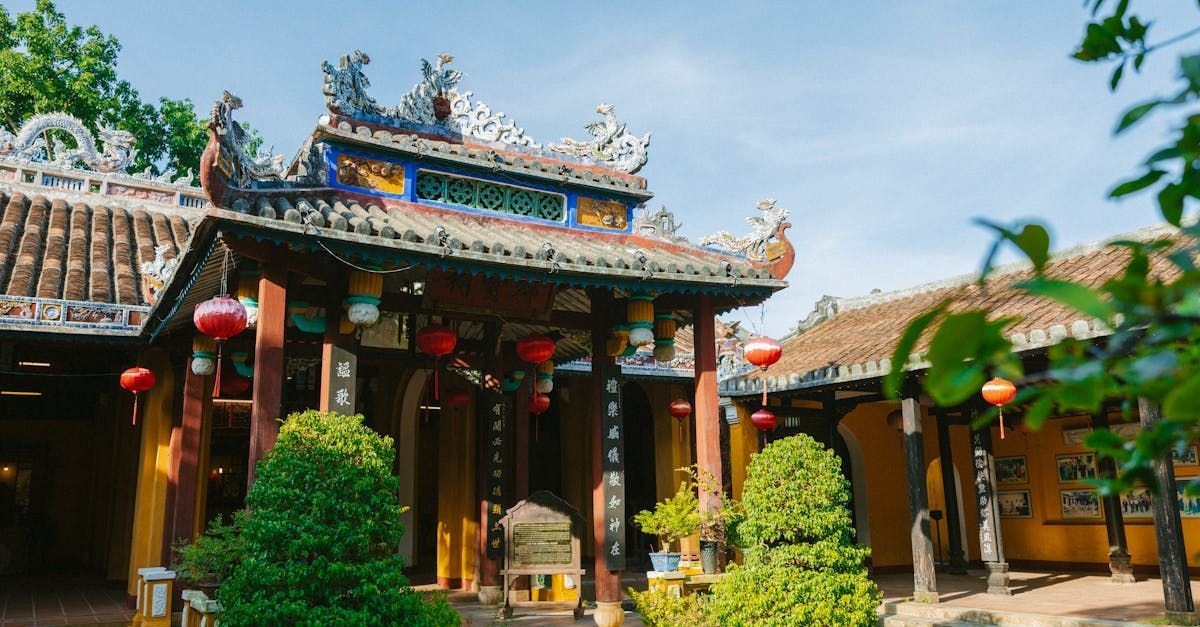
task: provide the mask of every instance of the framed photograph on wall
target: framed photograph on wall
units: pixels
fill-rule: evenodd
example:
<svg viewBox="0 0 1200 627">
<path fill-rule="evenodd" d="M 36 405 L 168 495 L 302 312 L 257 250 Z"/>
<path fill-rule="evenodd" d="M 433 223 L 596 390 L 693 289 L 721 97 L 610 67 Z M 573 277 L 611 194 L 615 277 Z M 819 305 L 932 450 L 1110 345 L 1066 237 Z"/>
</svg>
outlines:
<svg viewBox="0 0 1200 627">
<path fill-rule="evenodd" d="M 1032 518 L 1032 508 L 1030 492 L 1027 490 L 1016 490 L 1014 491 L 1001 491 L 997 492 L 997 504 L 999 511 L 999 516 L 1013 518 Z"/>
<path fill-rule="evenodd" d="M 1063 443 L 1067 445 L 1078 446 L 1082 446 L 1087 436 L 1092 430 L 1087 427 L 1079 428 L 1063 428 L 1062 433 Z"/>
<path fill-rule="evenodd" d="M 995 458 L 997 484 L 1025 484 L 1029 482 L 1028 470 L 1025 456 L 1000 457 Z"/>
<path fill-rule="evenodd" d="M 1121 494 L 1120 502 L 1123 518 L 1127 519 L 1152 518 L 1151 498 L 1151 494 L 1148 488 L 1144 487 L 1135 487 L 1130 492 Z"/>
<path fill-rule="evenodd" d="M 1176 477 L 1176 489 L 1180 512 L 1181 517 L 1194 518 L 1200 518 L 1200 495 L 1186 495 L 1185 492 L 1187 485 L 1197 477 Z"/>
<path fill-rule="evenodd" d="M 1074 453 L 1070 454 L 1056 455 L 1056 463 L 1059 483 L 1069 483 L 1096 478 L 1095 458 L 1093 453 Z"/>
<path fill-rule="evenodd" d="M 1096 519 L 1101 518 L 1100 504 L 1098 491 L 1094 489 L 1073 489 L 1069 490 L 1060 490 L 1060 504 L 1063 519 Z"/>
<path fill-rule="evenodd" d="M 1197 449 L 1195 443 L 1185 448 L 1182 452 L 1177 448 L 1172 449 L 1173 460 L 1175 465 L 1198 466 Z"/>
</svg>

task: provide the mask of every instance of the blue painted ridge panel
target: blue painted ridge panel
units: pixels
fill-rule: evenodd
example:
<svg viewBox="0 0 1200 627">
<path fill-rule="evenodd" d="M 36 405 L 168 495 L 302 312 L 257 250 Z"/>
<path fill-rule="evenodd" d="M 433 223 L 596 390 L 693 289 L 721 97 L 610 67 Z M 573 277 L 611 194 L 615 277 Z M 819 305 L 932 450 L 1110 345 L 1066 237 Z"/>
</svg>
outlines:
<svg viewBox="0 0 1200 627">
<path fill-rule="evenodd" d="M 632 233 L 634 204 L 617 194 L 581 194 L 569 186 L 548 185 L 501 175 L 489 174 L 481 170 L 439 165 L 402 159 L 387 158 L 379 154 L 328 144 L 324 153 L 327 175 L 327 185 L 332 188 L 387 198 L 396 198 L 419 204 L 467 213 L 549 225 L 566 226 L 583 231 L 627 234 Z M 418 198 L 416 194 L 416 176 L 420 169 L 444 175 L 473 179 L 512 188 L 521 188 L 564 196 L 564 219 L 560 221 L 549 220 L 516 214 L 494 211 Z M 405 172 L 405 192 L 401 194 L 386 193 L 375 189 L 348 185 L 337 180 L 337 159 L 341 154 L 376 160 L 403 167 Z M 626 229 L 609 229 L 580 224 L 577 219 L 578 200 L 581 196 L 603 201 L 618 202 L 626 207 Z"/>
</svg>

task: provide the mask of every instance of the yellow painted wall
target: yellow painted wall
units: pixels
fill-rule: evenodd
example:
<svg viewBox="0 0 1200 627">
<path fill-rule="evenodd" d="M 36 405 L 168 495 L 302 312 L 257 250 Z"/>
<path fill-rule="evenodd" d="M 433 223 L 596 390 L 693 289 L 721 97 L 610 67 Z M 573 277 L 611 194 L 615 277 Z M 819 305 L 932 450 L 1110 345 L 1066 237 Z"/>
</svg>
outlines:
<svg viewBox="0 0 1200 627">
<path fill-rule="evenodd" d="M 1087 487 L 1079 483 L 1059 483 L 1056 455 L 1086 452 L 1085 446 L 1064 444 L 1063 431 L 1088 426 L 1087 417 L 1050 420 L 1040 432 L 1028 434 L 1010 431 L 1004 441 L 999 439 L 998 430 L 993 429 L 994 448 L 997 457 L 1025 455 L 1030 483 L 998 486 L 1002 490 L 1031 490 L 1032 518 L 1001 518 L 1006 554 L 1009 560 L 1029 560 L 1107 563 L 1107 538 L 1103 518 L 1082 520 L 1064 519 L 1061 513 L 1060 490 Z M 1157 551 L 1152 518 L 1127 518 L 1125 528 L 1129 549 L 1134 565 L 1157 565 Z M 1186 518 L 1181 519 L 1190 566 L 1200 566 L 1197 553 L 1200 548 L 1200 518 Z M 1176 478 L 1200 476 L 1200 466 L 1176 466 Z"/>
<path fill-rule="evenodd" d="M 738 423 L 730 426 L 730 470 L 732 485 L 733 498 L 741 500 L 746 471 L 752 456 L 759 451 L 759 433 L 750 421 L 751 410 L 740 404 L 735 404 L 734 408 L 738 415 Z"/>
<path fill-rule="evenodd" d="M 459 580 L 467 587 L 475 577 L 479 507 L 476 497 L 476 413 L 474 400 L 465 407 L 457 410 L 445 409 L 440 413 L 439 440 L 437 571 L 437 577 Z"/>
<path fill-rule="evenodd" d="M 162 545 L 165 522 L 169 464 L 169 442 L 176 402 L 175 375 L 165 351 L 153 348 L 143 355 L 142 365 L 152 370 L 156 377 L 156 386 L 142 395 L 139 421 L 141 433 L 137 488 L 134 510 L 127 584 L 127 593 L 135 595 L 136 573 L 138 568 L 162 566 Z"/>
</svg>

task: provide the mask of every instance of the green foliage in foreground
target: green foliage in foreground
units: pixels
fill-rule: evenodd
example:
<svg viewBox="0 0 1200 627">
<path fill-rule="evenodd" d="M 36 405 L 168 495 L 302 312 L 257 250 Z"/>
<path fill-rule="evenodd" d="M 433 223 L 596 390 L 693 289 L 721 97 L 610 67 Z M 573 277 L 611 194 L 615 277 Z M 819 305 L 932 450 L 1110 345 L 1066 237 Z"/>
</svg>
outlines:
<svg viewBox="0 0 1200 627">
<path fill-rule="evenodd" d="M 1153 193 L 1160 213 L 1170 228 L 1156 241 L 1123 241 L 1110 244 L 1125 262 L 1120 272 L 1100 285 L 1066 280 L 1055 273 L 1048 228 L 1037 220 L 1010 226 L 982 223 L 998 235 L 985 259 L 980 281 L 987 277 L 999 248 L 1010 244 L 1029 260 L 1033 276 L 1012 286 L 1022 293 L 1057 303 L 1078 312 L 1078 319 L 1096 321 L 1113 331 L 1103 342 L 1068 339 L 1050 348 L 1045 372 L 1025 373 L 1006 333 L 1011 321 L 986 308 L 964 309 L 946 301 L 911 321 L 894 350 L 884 391 L 897 397 L 905 376 L 903 366 L 926 340 L 920 356 L 931 364 L 920 384 L 940 406 L 955 406 L 978 396 L 983 381 L 994 374 L 1013 379 L 1021 390 L 1014 404 L 1028 426 L 1039 428 L 1051 414 L 1100 413 L 1107 404 L 1118 403 L 1126 417 L 1132 417 L 1141 402 L 1148 409 L 1161 408 L 1162 421 L 1127 442 L 1109 430 L 1098 429 L 1087 438 L 1087 446 L 1117 461 L 1121 476 L 1098 481 L 1104 493 L 1122 492 L 1140 483 L 1158 491 L 1151 468 L 1173 448 L 1183 448 L 1195 441 L 1200 413 L 1200 230 L 1195 213 L 1200 185 L 1200 53 L 1194 47 L 1178 56 L 1178 84 L 1168 93 L 1130 107 L 1115 124 L 1114 135 L 1129 132 L 1154 115 L 1175 115 L 1170 139 L 1144 159 L 1137 174 L 1115 185 L 1108 194 L 1113 199 L 1140 193 Z M 1172 24 L 1173 30 L 1153 44 L 1148 41 L 1159 21 L 1137 16 L 1129 0 L 1087 0 L 1092 12 L 1081 41 L 1072 56 L 1081 62 L 1114 66 L 1107 86 L 1115 92 L 1128 71 L 1138 72 L 1150 54 L 1172 45 L 1193 43 L 1200 26 Z M 980 425 L 996 418 L 995 410 L 980 416 Z"/>
<path fill-rule="evenodd" d="M 677 601 L 664 593 L 633 593 L 639 612 L 648 625 L 696 627 L 702 625 L 789 627 L 796 625 L 849 626 L 874 625 L 882 593 L 868 577 L 865 564 L 870 549 L 853 544 L 852 520 L 848 510 L 849 488 L 836 455 L 805 434 L 775 441 L 753 457 L 747 471 L 743 500 L 745 518 L 738 523 L 738 533 L 751 547 L 744 566 L 731 565 L 725 577 L 714 586 L 708 598 L 691 595 Z"/>
<path fill-rule="evenodd" d="M 459 625 L 459 618 L 442 596 L 425 600 L 408 586 L 396 548 L 403 533 L 399 520 L 403 509 L 398 501 L 398 481 L 391 473 L 395 454 L 390 438 L 380 436 L 362 424 L 362 417 L 309 411 L 291 415 L 282 427 L 276 445 L 259 465 L 255 482 L 247 498 L 248 513 L 241 537 L 243 556 L 216 595 L 225 609 L 220 621 L 226 625 L 401 625 L 428 626 Z"/>
</svg>

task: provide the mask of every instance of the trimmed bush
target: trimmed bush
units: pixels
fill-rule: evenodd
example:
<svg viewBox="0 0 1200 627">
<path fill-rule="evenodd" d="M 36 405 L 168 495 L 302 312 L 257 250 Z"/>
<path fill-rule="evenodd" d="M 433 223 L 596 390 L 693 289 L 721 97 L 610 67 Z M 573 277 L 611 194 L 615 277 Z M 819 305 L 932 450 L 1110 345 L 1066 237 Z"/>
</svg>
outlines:
<svg viewBox="0 0 1200 627">
<path fill-rule="evenodd" d="M 637 611 L 646 627 L 703 627 L 709 623 L 705 613 L 704 597 L 697 594 L 684 594 L 678 597 L 661 590 L 638 591 L 629 587 L 628 592 L 636 605 Z"/>
<path fill-rule="evenodd" d="M 216 594 L 225 609 L 220 619 L 223 625 L 387 625 L 438 626 L 460 624 L 456 613 L 440 595 L 427 600 L 409 587 L 397 549 L 403 530 L 399 520 L 403 509 L 398 501 L 398 481 L 391 473 L 395 453 L 390 438 L 380 436 L 362 424 L 363 417 L 310 411 L 291 415 L 281 428 L 277 443 L 258 466 L 256 480 L 247 498 L 248 511 L 241 534 L 242 558 Z"/>
<path fill-rule="evenodd" d="M 852 518 L 848 509 L 849 487 L 837 456 L 806 435 L 798 435 L 774 442 L 752 458 L 742 493 L 745 518 L 738 523 L 737 534 L 750 548 L 744 567 L 731 566 L 727 576 L 714 586 L 705 607 L 710 624 L 768 626 L 819 625 L 875 625 L 881 593 L 867 576 L 865 562 L 870 550 L 853 544 Z"/>
</svg>

